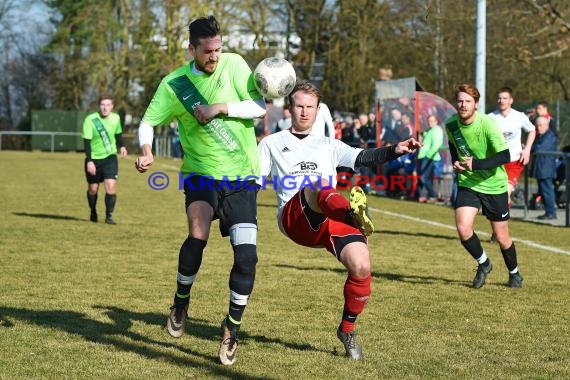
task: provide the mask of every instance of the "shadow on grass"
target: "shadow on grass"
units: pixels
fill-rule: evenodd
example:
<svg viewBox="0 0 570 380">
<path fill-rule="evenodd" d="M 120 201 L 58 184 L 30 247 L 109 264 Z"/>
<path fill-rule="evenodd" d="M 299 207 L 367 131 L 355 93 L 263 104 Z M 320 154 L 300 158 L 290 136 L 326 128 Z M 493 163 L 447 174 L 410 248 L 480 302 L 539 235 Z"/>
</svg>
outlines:
<svg viewBox="0 0 570 380">
<path fill-rule="evenodd" d="M 438 239 L 451 240 L 456 240 L 459 244 L 459 239 L 456 235 L 452 236 L 437 234 L 424 233 L 416 232 L 396 231 L 390 230 L 377 230 L 373 232 L 375 234 L 392 235 L 397 236 L 401 235 L 417 237 L 422 237 Z"/>
<path fill-rule="evenodd" d="M 164 326 L 166 315 L 154 313 L 139 313 L 112 306 L 93 305 L 93 309 L 101 309 L 112 322 L 102 322 L 88 318 L 85 314 L 73 311 L 59 310 L 35 310 L 20 308 L 0 307 L 0 328 L 16 328 L 17 324 L 12 320 L 17 320 L 43 327 L 60 330 L 66 333 L 82 337 L 86 340 L 94 343 L 109 345 L 126 352 L 131 352 L 150 359 L 158 359 L 166 361 L 178 366 L 189 367 L 206 367 L 216 378 L 221 376 L 244 379 L 267 379 L 268 377 L 251 376 L 246 373 L 223 366 L 218 362 L 217 353 L 213 355 L 205 355 L 190 348 L 176 343 L 170 343 L 175 339 L 169 337 L 165 330 L 165 340 L 155 340 L 130 330 L 134 321 L 140 321 L 149 325 Z M 188 331 L 192 331 L 192 336 L 207 340 L 218 341 L 221 336 L 219 325 L 213 326 L 202 320 L 190 320 Z M 268 337 L 261 335 L 251 335 L 241 330 L 239 337 L 247 346 L 247 340 L 254 340 L 258 342 L 283 345 L 288 348 L 303 351 L 311 350 L 315 351 L 330 352 L 325 350 L 319 350 L 308 344 L 298 344 Z M 176 349 L 188 355 L 183 357 L 168 352 L 163 349 Z"/>
<path fill-rule="evenodd" d="M 464 281 L 452 280 L 441 277 L 431 276 L 405 275 L 393 273 L 383 273 L 372 271 L 372 277 L 391 281 L 395 281 L 408 283 L 427 284 L 434 284 L 438 283 L 463 285 L 469 287 L 471 283 Z M 285 268 L 306 271 L 322 271 L 340 273 L 338 274 L 346 275 L 347 271 L 344 267 L 335 268 L 315 267 L 281 264 L 277 264 L 274 266 L 281 268 Z"/>
<path fill-rule="evenodd" d="M 67 220 L 73 220 L 77 221 L 84 220 L 86 219 L 83 219 L 71 216 L 52 214 L 37 213 L 17 212 L 13 212 L 14 215 L 31 217 L 43 219 Z"/>
</svg>

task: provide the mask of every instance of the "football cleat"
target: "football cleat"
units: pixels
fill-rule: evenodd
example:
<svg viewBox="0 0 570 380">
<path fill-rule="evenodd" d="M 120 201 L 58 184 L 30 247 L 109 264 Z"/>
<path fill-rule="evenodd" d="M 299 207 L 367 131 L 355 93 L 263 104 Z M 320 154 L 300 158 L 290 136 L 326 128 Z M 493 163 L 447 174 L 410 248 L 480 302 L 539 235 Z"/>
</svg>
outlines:
<svg viewBox="0 0 570 380">
<path fill-rule="evenodd" d="M 362 189 L 358 186 L 356 186 L 351 189 L 349 196 L 349 199 L 351 211 L 349 213 L 348 217 L 350 224 L 356 227 L 360 230 L 363 235 L 367 236 L 371 235 L 374 231 L 374 226 L 372 222 L 368 216 L 366 212 L 367 208 L 367 202 L 366 195 Z"/>
<path fill-rule="evenodd" d="M 520 271 L 513 274 L 509 274 L 508 286 L 512 288 L 522 288 L 522 284 L 523 278 L 520 273 Z"/>
<path fill-rule="evenodd" d="M 237 330 L 228 328 L 227 323 L 227 318 L 224 319 L 221 324 L 222 339 L 220 345 L 219 352 L 219 356 L 220 362 L 224 365 L 233 365 L 236 359 L 237 347 Z"/>
<path fill-rule="evenodd" d="M 346 352 L 346 356 L 352 359 L 356 360 L 360 360 L 362 357 L 362 348 L 356 338 L 356 335 L 354 331 L 348 332 L 342 332 L 339 327 L 337 330 L 337 337 L 343 344 Z"/>
<path fill-rule="evenodd" d="M 167 320 L 167 329 L 169 333 L 172 337 L 178 338 L 182 336 L 185 331 L 186 324 L 188 316 L 188 305 L 178 305 L 174 304 L 170 309 L 170 314 Z"/>
<path fill-rule="evenodd" d="M 491 264 L 490 260 L 488 265 L 479 264 L 474 278 L 472 287 L 476 289 L 481 288 L 485 283 L 486 278 L 488 274 L 492 271 L 492 262 Z"/>
</svg>

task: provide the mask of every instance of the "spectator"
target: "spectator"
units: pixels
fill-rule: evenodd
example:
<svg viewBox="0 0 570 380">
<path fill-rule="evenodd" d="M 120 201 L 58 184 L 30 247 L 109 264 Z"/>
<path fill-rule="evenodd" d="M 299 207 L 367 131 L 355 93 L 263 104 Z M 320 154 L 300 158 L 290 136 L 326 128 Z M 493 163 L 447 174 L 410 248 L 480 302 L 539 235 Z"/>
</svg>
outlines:
<svg viewBox="0 0 570 380">
<path fill-rule="evenodd" d="M 282 108 L 275 105 L 271 99 L 266 99 L 266 110 L 265 123 L 263 123 L 264 129 L 264 135 L 268 134 L 272 134 L 276 132 L 276 128 L 279 120 L 283 117 L 283 113 L 284 113 Z M 265 130 L 265 125 L 267 125 L 267 130 Z"/>
<path fill-rule="evenodd" d="M 343 142 L 349 145 L 352 145 L 355 139 L 355 135 L 353 125 L 353 118 L 350 116 L 346 116 L 341 126 L 342 131 L 341 140 Z"/>
<path fill-rule="evenodd" d="M 444 133 L 435 115 L 430 115 L 427 120 L 428 120 L 429 129 L 424 132 L 423 137 L 422 146 L 418 152 L 419 168 L 419 172 L 418 201 L 424 203 L 424 202 L 435 203 L 437 200 L 437 195 L 434 189 L 433 178 L 437 163 L 441 161 L 441 156 L 439 152 L 443 145 L 444 141 Z M 424 188 L 427 192 L 427 198 L 422 196 L 421 193 Z"/>
<path fill-rule="evenodd" d="M 383 122 L 381 139 L 383 144 L 395 144 L 399 141 L 398 132 L 402 127 L 402 113 L 400 109 L 396 106 L 390 107 L 389 116 L 384 124 Z"/>
<path fill-rule="evenodd" d="M 556 123 L 554 119 L 550 114 L 548 108 L 548 103 L 545 101 L 541 101 L 537 103 L 536 110 L 536 116 L 542 116 L 546 118 L 549 126 L 549 129 L 553 131 L 556 136 L 557 134 L 557 128 Z"/>
<path fill-rule="evenodd" d="M 362 124 L 359 118 L 354 118 L 353 122 L 352 127 L 354 133 L 353 142 L 348 145 L 356 146 L 360 146 L 362 145 L 360 135 Z"/>
<path fill-rule="evenodd" d="M 342 118 L 338 117 L 339 118 L 335 118 L 334 122 L 335 126 L 335 139 L 340 140 L 342 136 Z"/>
<path fill-rule="evenodd" d="M 415 128 L 412 124 L 412 118 L 409 114 L 405 113 L 403 113 L 401 119 L 402 123 L 399 127 L 397 131 L 397 135 L 399 140 L 404 140 L 409 138 L 413 136 Z"/>
<path fill-rule="evenodd" d="M 376 126 L 376 115 L 373 111 L 368 114 L 368 126 L 367 124 L 368 132 L 368 148 L 371 148 L 376 147 L 377 143 L 376 142 L 377 127 Z"/>
<path fill-rule="evenodd" d="M 183 150 L 181 146 L 180 139 L 178 123 L 175 119 L 170 123 L 170 127 L 172 136 L 172 155 L 174 159 L 174 160 L 178 160 L 182 158 L 183 158 Z"/>
<path fill-rule="evenodd" d="M 283 116 L 277 123 L 277 125 L 275 129 L 275 133 L 284 130 L 289 129 L 291 126 L 291 116 L 289 108 L 285 108 L 283 111 Z"/>
<path fill-rule="evenodd" d="M 542 197 L 545 210 L 545 214 L 537 217 L 541 220 L 552 220 L 557 218 L 556 209 L 556 204 L 553 181 L 556 176 L 556 157 L 553 155 L 542 155 L 540 154 L 533 157 L 532 172 L 532 176 L 536 178 L 538 185 L 538 189 L 539 193 Z M 536 141 L 532 148 L 532 152 L 556 152 L 558 147 L 558 142 L 556 136 L 549 126 L 549 122 L 547 118 L 543 116 L 538 116 L 535 122 L 538 134 Z"/>
</svg>

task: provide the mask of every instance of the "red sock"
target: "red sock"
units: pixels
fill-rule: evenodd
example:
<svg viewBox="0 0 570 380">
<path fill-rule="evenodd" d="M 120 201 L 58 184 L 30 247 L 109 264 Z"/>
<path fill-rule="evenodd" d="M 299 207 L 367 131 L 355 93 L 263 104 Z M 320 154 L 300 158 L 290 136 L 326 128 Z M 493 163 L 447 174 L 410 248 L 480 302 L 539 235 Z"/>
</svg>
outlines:
<svg viewBox="0 0 570 380">
<path fill-rule="evenodd" d="M 342 332 L 349 332 L 354 330 L 354 327 L 357 316 L 362 312 L 368 299 L 371 294 L 371 274 L 364 278 L 355 277 L 349 274 L 344 287 L 344 296 L 345 300 L 343 316 L 340 328 Z"/>
<path fill-rule="evenodd" d="M 317 202 L 322 211 L 324 215 L 330 218 L 335 220 L 345 222 L 347 214 L 350 210 L 350 205 L 347 199 L 336 191 L 335 189 L 331 188 L 329 189 L 323 189 L 318 192 L 317 198 Z"/>
</svg>

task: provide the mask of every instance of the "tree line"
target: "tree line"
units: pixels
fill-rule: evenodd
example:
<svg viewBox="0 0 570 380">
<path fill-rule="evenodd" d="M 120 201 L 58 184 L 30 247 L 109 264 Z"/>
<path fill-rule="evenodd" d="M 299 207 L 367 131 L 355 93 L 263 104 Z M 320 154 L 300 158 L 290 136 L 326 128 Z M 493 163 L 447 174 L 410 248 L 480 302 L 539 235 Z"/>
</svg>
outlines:
<svg viewBox="0 0 570 380">
<path fill-rule="evenodd" d="M 141 117 L 162 76 L 190 60 L 185 45 L 188 39 L 188 22 L 197 16 L 214 14 L 225 31 L 253 37 L 251 45 L 233 49 L 245 57 L 252 68 L 262 59 L 277 53 L 268 36 L 277 32 L 290 42 L 296 35 L 300 43 L 289 42 L 283 54 L 295 64 L 301 78 L 317 80 L 323 91 L 325 101 L 332 109 L 355 112 L 369 111 L 375 102 L 374 88 L 382 70 L 391 72 L 394 78 L 414 76 L 426 90 L 450 100 L 454 83 L 475 82 L 476 1 L 438 0 L 232 0 L 218 1 L 196 0 L 0 0 L 0 56 L 2 80 L 0 87 L 0 129 L 29 129 L 31 109 L 96 110 L 98 96 L 103 93 L 113 93 L 118 111 L 134 116 L 134 123 Z M 568 81 L 570 77 L 570 12 L 564 0 L 487 0 L 487 39 L 486 104 L 492 108 L 496 89 L 503 86 L 513 87 L 517 104 L 529 104 L 541 100 L 570 100 Z M 25 28 L 13 22 L 16 11 L 32 18 Z M 26 14 L 26 9 L 41 9 L 40 15 Z"/>
</svg>

